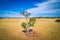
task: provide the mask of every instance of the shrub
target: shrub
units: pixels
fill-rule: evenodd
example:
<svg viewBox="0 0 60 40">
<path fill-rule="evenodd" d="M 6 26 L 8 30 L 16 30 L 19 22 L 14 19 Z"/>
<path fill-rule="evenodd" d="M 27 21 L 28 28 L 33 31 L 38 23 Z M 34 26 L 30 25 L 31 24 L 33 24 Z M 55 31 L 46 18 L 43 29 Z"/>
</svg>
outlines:
<svg viewBox="0 0 60 40">
<path fill-rule="evenodd" d="M 56 19 L 55 22 L 60 22 L 60 20 L 58 19 Z"/>
</svg>

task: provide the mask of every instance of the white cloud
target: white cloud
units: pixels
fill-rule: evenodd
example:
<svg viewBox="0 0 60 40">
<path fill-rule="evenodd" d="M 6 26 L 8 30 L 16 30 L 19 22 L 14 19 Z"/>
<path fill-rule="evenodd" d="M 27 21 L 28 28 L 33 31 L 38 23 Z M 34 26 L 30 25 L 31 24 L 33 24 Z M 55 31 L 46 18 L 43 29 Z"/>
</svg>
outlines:
<svg viewBox="0 0 60 40">
<path fill-rule="evenodd" d="M 55 2 L 59 2 L 60 0 L 49 0 L 47 1 Z"/>
<path fill-rule="evenodd" d="M 18 13 L 20 13 L 20 12 L 8 11 L 4 11 L 3 14 L 0 15 L 0 17 L 24 17 Z"/>
<path fill-rule="evenodd" d="M 59 4 L 60 1 L 58 0 L 48 0 L 47 2 L 41 3 L 37 3 L 34 5 L 38 7 L 27 9 L 27 11 L 33 14 L 37 14 L 50 13 L 60 13 L 60 2 Z"/>
</svg>

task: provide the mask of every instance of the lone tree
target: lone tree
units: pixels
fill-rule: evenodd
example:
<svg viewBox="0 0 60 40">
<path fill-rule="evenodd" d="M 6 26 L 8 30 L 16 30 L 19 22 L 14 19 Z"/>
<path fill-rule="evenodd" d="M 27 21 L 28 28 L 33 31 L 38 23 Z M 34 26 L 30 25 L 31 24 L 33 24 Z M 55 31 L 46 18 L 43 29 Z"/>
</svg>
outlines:
<svg viewBox="0 0 60 40">
<path fill-rule="evenodd" d="M 30 13 L 29 13 L 26 11 L 22 11 L 20 14 L 24 16 L 26 18 L 26 22 L 22 22 L 21 25 L 25 30 L 22 31 L 24 32 L 28 32 L 33 30 L 29 28 L 32 26 L 34 26 L 34 24 L 36 20 L 36 18 L 30 18 L 28 17 L 32 14 Z M 28 21 L 28 19 L 29 19 L 29 20 Z"/>
</svg>

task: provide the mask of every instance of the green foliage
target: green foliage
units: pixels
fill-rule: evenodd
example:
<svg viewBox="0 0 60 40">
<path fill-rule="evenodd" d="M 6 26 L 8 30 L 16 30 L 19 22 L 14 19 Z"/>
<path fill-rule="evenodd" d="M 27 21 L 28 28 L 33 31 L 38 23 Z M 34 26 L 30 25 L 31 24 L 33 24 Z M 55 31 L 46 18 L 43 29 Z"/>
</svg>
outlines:
<svg viewBox="0 0 60 40">
<path fill-rule="evenodd" d="M 26 25 L 28 25 L 24 22 L 22 22 L 21 25 L 24 29 L 26 29 Z"/>
<path fill-rule="evenodd" d="M 35 21 L 36 23 L 36 18 L 29 18 L 29 25 L 33 27 L 34 27 Z"/>
<path fill-rule="evenodd" d="M 31 22 L 35 22 L 34 23 L 36 22 L 36 18 L 29 18 L 30 23 Z"/>
<path fill-rule="evenodd" d="M 32 14 L 27 12 L 28 11 L 22 11 L 21 14 L 26 17 L 30 16 Z"/>
</svg>

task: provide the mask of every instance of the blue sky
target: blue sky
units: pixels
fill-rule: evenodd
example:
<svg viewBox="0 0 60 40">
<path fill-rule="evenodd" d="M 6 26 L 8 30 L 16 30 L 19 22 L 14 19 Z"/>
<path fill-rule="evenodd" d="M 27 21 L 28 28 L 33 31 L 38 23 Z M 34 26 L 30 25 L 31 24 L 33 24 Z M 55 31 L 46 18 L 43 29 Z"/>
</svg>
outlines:
<svg viewBox="0 0 60 40">
<path fill-rule="evenodd" d="M 20 15 L 20 12 L 25 10 L 31 13 L 31 17 L 60 17 L 60 0 L 0 0 L 0 17 L 22 17 L 24 16 Z"/>
</svg>

